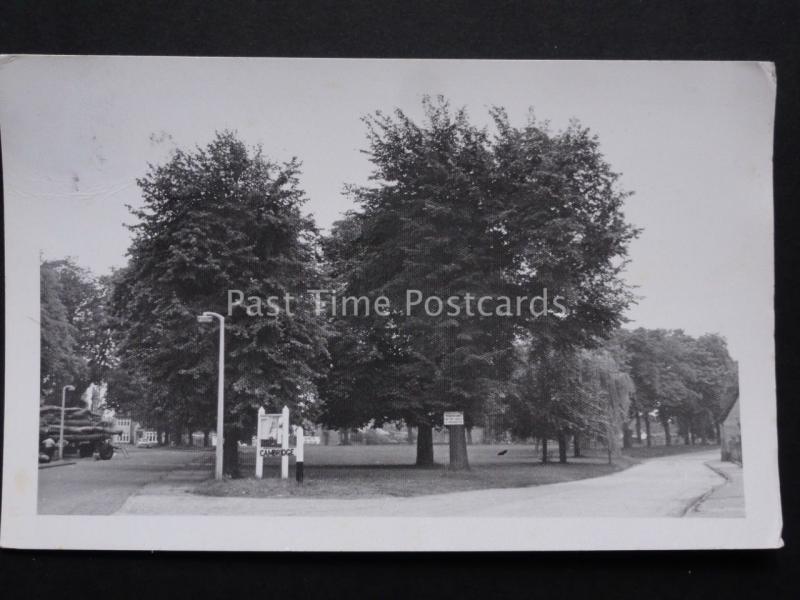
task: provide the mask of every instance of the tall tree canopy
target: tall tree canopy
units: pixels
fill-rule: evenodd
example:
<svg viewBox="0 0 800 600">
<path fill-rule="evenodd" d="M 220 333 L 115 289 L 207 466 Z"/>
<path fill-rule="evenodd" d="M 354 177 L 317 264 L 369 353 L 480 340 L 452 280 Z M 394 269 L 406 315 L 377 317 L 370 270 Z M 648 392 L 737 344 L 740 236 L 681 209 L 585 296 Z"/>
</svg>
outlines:
<svg viewBox="0 0 800 600">
<path fill-rule="evenodd" d="M 206 147 L 188 151 L 177 150 L 167 163 L 152 167 L 138 183 L 142 191 L 142 207 L 132 211 L 139 221 L 131 227 L 134 234 L 128 267 L 121 272 L 113 298 L 121 332 L 120 355 L 122 365 L 134 366 L 140 376 L 132 375 L 127 381 L 146 380 L 153 405 L 184 423 L 207 426 L 214 412 L 217 365 L 217 331 L 198 325 L 195 318 L 204 311 L 227 312 L 228 290 L 240 290 L 247 296 L 293 296 L 299 299 L 276 316 L 249 316 L 242 306 L 226 317 L 226 405 L 230 419 L 253 420 L 257 407 L 265 403 L 273 411 L 287 404 L 303 412 L 310 409 L 315 384 L 326 362 L 325 331 L 305 292 L 318 286 L 314 244 L 317 234 L 311 218 L 300 213 L 305 197 L 298 183 L 299 164 L 294 160 L 279 165 L 266 159 L 259 148 L 249 149 L 230 132 L 219 133 Z"/>
<path fill-rule="evenodd" d="M 465 110 L 453 111 L 442 98 L 424 101 L 425 120 L 419 125 L 399 109 L 389 116 L 380 112 L 366 119 L 373 185 L 350 189 L 361 210 L 349 217 L 346 239 L 338 240 L 328 259 L 335 263 L 348 294 L 390 298 L 391 317 L 373 316 L 368 327 L 415 374 L 426 373 L 424 381 L 417 380 L 418 394 L 387 394 L 391 410 L 376 407 L 376 412 L 397 414 L 424 429 L 439 422 L 443 410 L 465 410 L 468 420 L 478 415 L 487 397 L 497 394 L 508 380 L 515 341 L 522 335 L 539 348 L 571 348 L 608 333 L 620 323 L 621 313 L 631 299 L 619 277 L 628 245 L 637 232 L 625 222 L 621 209 L 625 194 L 616 189 L 616 176 L 602 158 L 595 138 L 575 123 L 562 133 L 552 134 L 531 119 L 523 128 L 514 128 L 501 108 L 491 111 L 495 133 L 471 125 Z M 493 317 L 476 314 L 473 299 L 484 296 L 534 299 L 545 291 L 564 297 L 569 313 L 554 316 L 552 303 L 544 315 L 489 304 Z M 406 302 L 408 289 L 419 290 L 422 297 L 458 297 L 458 315 L 446 309 L 438 314 L 425 313 L 422 306 L 408 315 Z"/>
</svg>

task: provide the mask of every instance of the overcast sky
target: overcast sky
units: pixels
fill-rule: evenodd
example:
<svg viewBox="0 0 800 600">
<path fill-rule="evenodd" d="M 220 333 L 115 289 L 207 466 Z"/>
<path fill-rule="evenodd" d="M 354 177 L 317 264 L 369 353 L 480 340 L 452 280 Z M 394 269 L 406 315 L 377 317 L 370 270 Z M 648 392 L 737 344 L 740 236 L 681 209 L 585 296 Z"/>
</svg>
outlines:
<svg viewBox="0 0 800 600">
<path fill-rule="evenodd" d="M 634 192 L 624 209 L 630 221 L 645 231 L 631 246 L 627 279 L 643 299 L 628 312 L 635 326 L 683 328 L 690 333 L 719 332 L 729 338 L 732 351 L 747 341 L 747 314 L 754 310 L 773 310 L 757 303 L 764 293 L 751 293 L 754 286 L 771 286 L 771 157 L 774 84 L 766 67 L 753 63 L 417 61 L 240 59 L 26 58 L 6 59 L 0 67 L 0 111 L 6 202 L 24 203 L 36 216 L 36 232 L 45 258 L 73 257 L 99 275 L 124 264 L 129 234 L 122 224 L 132 221 L 125 206 L 141 203 L 135 179 L 145 173 L 147 163 L 164 162 L 172 149 L 208 143 L 215 130 L 233 129 L 249 144 L 261 143 L 267 156 L 280 161 L 297 155 L 303 162 L 302 184 L 308 195 L 307 209 L 324 229 L 352 206 L 341 193 L 344 183 L 365 183 L 370 167 L 363 154 L 365 129 L 359 118 L 375 110 L 399 107 L 418 117 L 423 94 L 444 94 L 456 106 L 466 106 L 474 123 L 487 123 L 487 106 L 503 105 L 515 124 L 522 124 L 529 108 L 558 130 L 574 117 L 598 134 L 606 158 L 621 175 L 621 187 Z"/>
</svg>

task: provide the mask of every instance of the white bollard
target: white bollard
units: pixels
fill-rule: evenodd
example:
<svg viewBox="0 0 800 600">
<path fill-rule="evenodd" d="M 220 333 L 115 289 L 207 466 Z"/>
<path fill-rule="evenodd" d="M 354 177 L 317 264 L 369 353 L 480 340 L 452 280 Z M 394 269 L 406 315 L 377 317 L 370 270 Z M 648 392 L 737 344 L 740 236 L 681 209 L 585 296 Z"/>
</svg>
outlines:
<svg viewBox="0 0 800 600">
<path fill-rule="evenodd" d="M 281 479 L 288 479 L 289 469 L 289 455 L 288 457 L 290 431 L 289 426 L 289 408 L 285 405 L 282 410 L 281 423 L 281 446 L 282 450 L 281 461 Z"/>
<path fill-rule="evenodd" d="M 255 475 L 257 479 L 263 479 L 263 464 L 264 458 L 262 453 L 261 442 L 263 435 L 262 426 L 263 418 L 265 414 L 265 409 L 261 406 L 258 411 L 257 431 L 256 442 L 256 458 Z"/>
</svg>

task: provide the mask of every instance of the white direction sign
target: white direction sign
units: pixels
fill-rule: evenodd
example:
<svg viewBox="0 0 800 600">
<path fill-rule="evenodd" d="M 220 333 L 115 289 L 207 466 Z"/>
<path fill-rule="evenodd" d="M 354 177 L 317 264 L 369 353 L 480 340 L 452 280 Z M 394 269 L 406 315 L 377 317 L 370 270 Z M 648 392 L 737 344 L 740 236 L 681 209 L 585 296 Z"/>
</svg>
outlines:
<svg viewBox="0 0 800 600">
<path fill-rule="evenodd" d="M 444 412 L 444 426 L 457 425 L 464 425 L 464 412 Z"/>
</svg>

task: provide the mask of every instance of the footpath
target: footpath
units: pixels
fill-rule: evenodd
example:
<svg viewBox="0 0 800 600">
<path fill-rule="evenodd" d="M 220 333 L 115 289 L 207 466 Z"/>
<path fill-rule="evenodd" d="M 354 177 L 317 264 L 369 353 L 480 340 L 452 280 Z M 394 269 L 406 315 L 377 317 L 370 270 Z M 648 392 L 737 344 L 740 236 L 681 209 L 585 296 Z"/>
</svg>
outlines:
<svg viewBox="0 0 800 600">
<path fill-rule="evenodd" d="M 745 506 L 743 476 L 743 467 L 734 463 L 717 460 L 707 463 L 708 467 L 725 478 L 725 482 L 713 489 L 696 503 L 687 513 L 687 517 L 716 517 L 741 518 L 745 517 Z"/>
</svg>

